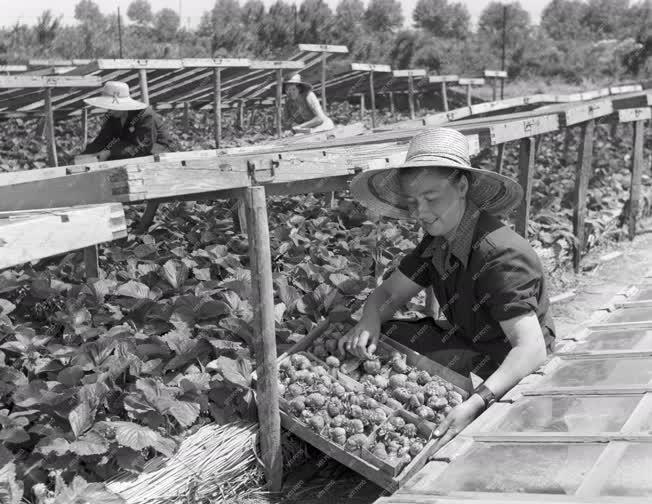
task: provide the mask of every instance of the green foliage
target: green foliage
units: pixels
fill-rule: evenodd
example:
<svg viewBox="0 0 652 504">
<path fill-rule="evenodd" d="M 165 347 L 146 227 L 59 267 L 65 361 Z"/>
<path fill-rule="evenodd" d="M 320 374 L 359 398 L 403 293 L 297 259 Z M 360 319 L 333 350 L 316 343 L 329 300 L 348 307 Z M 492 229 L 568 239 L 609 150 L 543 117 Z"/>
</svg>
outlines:
<svg viewBox="0 0 652 504">
<path fill-rule="evenodd" d="M 151 6 L 148 0 L 133 0 L 129 5 L 127 11 L 127 16 L 131 21 L 143 26 L 150 24 L 154 19 Z"/>
<path fill-rule="evenodd" d="M 577 40 L 588 36 L 588 30 L 584 23 L 588 8 L 587 4 L 580 0 L 552 0 L 544 9 L 542 13 L 541 22 L 540 26 L 551 38 L 558 41 L 573 40 Z"/>
<path fill-rule="evenodd" d="M 153 29 L 157 39 L 161 42 L 170 42 L 175 40 L 177 31 L 180 24 L 180 19 L 176 11 L 168 8 L 164 8 L 157 12 L 153 20 Z"/>
<path fill-rule="evenodd" d="M 382 32 L 394 30 L 402 25 L 404 19 L 400 2 L 396 0 L 370 0 L 364 15 L 364 18 L 367 26 L 371 31 L 378 32 Z"/>
<path fill-rule="evenodd" d="M 437 37 L 448 38 L 464 38 L 470 33 L 470 15 L 465 5 L 459 2 L 451 3 L 447 0 L 419 0 L 417 3 L 413 12 L 413 19 L 416 27 L 426 30 Z"/>
<path fill-rule="evenodd" d="M 332 36 L 335 18 L 330 8 L 324 0 L 304 0 L 301 4 L 298 11 L 297 29 L 296 40 L 300 42 L 310 43 L 312 41 L 318 40 L 322 43 L 330 43 L 332 40 Z"/>
</svg>

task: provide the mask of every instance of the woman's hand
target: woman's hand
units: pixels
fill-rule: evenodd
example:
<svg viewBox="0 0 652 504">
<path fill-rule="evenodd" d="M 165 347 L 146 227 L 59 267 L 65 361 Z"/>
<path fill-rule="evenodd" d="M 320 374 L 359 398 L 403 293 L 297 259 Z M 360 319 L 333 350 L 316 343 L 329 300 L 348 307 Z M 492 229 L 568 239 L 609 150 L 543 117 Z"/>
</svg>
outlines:
<svg viewBox="0 0 652 504">
<path fill-rule="evenodd" d="M 380 334 L 381 323 L 379 317 L 368 317 L 362 319 L 348 332 L 338 341 L 338 348 L 341 355 L 344 355 L 346 351 L 361 359 L 366 359 L 371 358 L 377 347 Z"/>
<path fill-rule="evenodd" d="M 458 434 L 480 414 L 484 408 L 484 402 L 480 396 L 474 394 L 461 404 L 453 408 L 437 428 L 434 433 L 435 436 L 441 436 L 441 447 L 449 441 Z"/>
<path fill-rule="evenodd" d="M 106 149 L 103 150 L 99 152 L 98 152 L 97 156 L 100 161 L 107 161 L 111 154 L 110 150 Z"/>
</svg>

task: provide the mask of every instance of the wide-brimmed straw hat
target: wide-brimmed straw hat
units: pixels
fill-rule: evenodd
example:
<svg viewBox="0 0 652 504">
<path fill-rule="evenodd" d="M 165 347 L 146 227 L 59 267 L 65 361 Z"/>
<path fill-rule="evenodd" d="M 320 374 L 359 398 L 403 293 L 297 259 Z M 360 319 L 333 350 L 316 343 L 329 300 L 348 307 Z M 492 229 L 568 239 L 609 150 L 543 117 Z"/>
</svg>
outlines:
<svg viewBox="0 0 652 504">
<path fill-rule="evenodd" d="M 464 134 L 449 128 L 432 128 L 416 135 L 410 142 L 405 162 L 401 165 L 364 171 L 352 179 L 350 188 L 353 198 L 376 214 L 399 219 L 412 219 L 400 185 L 399 174 L 400 169 L 416 167 L 446 167 L 455 168 L 471 174 L 471 178 L 467 197 L 471 200 L 482 210 L 494 215 L 506 214 L 520 203 L 523 197 L 523 189 L 515 180 L 492 171 L 471 167 L 468 142 Z"/>
<path fill-rule="evenodd" d="M 102 95 L 98 97 L 84 99 L 84 102 L 92 106 L 112 110 L 139 110 L 147 108 L 148 104 L 134 99 L 130 97 L 129 87 L 126 83 L 118 81 L 107 81 L 102 88 Z"/>
<path fill-rule="evenodd" d="M 289 84 L 295 85 L 299 87 L 299 88 L 303 88 L 303 91 L 306 92 L 312 89 L 312 85 L 309 83 L 301 80 L 301 76 L 297 73 L 294 73 L 290 78 L 283 81 L 283 91 L 285 94 L 286 86 Z"/>
</svg>

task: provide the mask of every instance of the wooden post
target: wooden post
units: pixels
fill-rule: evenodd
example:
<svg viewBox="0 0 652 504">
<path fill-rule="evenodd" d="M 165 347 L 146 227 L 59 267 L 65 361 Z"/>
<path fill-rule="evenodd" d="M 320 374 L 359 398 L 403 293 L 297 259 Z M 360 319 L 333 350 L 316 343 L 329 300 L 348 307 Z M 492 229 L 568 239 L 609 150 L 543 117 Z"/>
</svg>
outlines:
<svg viewBox="0 0 652 504">
<path fill-rule="evenodd" d="M 395 114 L 395 107 L 394 96 L 392 91 L 389 91 L 388 95 L 389 97 L 390 113 L 392 116 L 392 118 Z"/>
<path fill-rule="evenodd" d="M 365 97 L 364 93 L 360 93 L 360 119 L 363 120 L 364 120 L 365 110 Z"/>
<path fill-rule="evenodd" d="M 632 170 L 630 192 L 630 200 L 628 222 L 628 231 L 629 239 L 633 240 L 636 234 L 636 226 L 639 207 L 639 203 L 641 194 L 641 182 L 644 159 L 643 153 L 644 149 L 644 136 L 645 120 L 640 120 L 633 123 L 634 131 L 633 135 L 634 139 L 633 143 Z"/>
<path fill-rule="evenodd" d="M 240 99 L 242 100 L 239 100 L 238 109 L 238 125 L 240 129 L 244 129 L 245 127 L 245 112 L 244 99 Z"/>
<path fill-rule="evenodd" d="M 497 83 L 498 79 L 497 78 L 493 78 L 492 81 L 492 101 L 496 101 L 497 97 Z"/>
<path fill-rule="evenodd" d="M 86 106 L 83 106 L 81 111 L 82 129 L 82 142 L 83 146 L 82 151 L 86 148 L 88 141 L 88 110 Z"/>
<path fill-rule="evenodd" d="M 414 95 L 414 91 L 413 76 L 409 74 L 408 79 L 408 90 L 409 94 L 408 99 L 409 103 L 410 119 L 414 119 L 415 118 Z"/>
<path fill-rule="evenodd" d="M 506 144 L 502 143 L 497 146 L 498 147 L 497 151 L 496 172 L 500 174 L 502 173 L 503 166 L 504 162 L 504 157 L 505 145 Z"/>
<path fill-rule="evenodd" d="M 247 210 L 247 222 L 251 270 L 252 302 L 254 308 L 253 326 L 257 374 L 256 391 L 260 437 L 261 455 L 269 491 L 280 492 L 282 480 L 282 460 L 277 360 L 275 328 L 274 300 L 269 233 L 269 224 L 267 216 L 265 189 L 261 186 L 245 188 L 245 198 Z"/>
<path fill-rule="evenodd" d="M 277 130 L 277 134 L 278 138 L 282 138 L 282 92 L 283 82 L 282 69 L 277 69 L 276 74 L 277 79 L 276 100 L 276 114 Z"/>
<path fill-rule="evenodd" d="M 85 267 L 85 275 L 86 279 L 93 278 L 99 278 L 99 268 L 98 249 L 97 245 L 93 245 L 83 249 L 83 255 Z"/>
<path fill-rule="evenodd" d="M 141 100 L 145 103 L 149 105 L 149 99 L 148 86 L 146 69 L 142 68 L 139 71 L 139 80 L 141 95 Z"/>
<path fill-rule="evenodd" d="M 188 133 L 189 129 L 190 122 L 189 113 L 189 103 L 184 101 L 183 106 L 183 119 L 182 128 L 185 133 Z"/>
<path fill-rule="evenodd" d="M 472 106 L 471 93 L 471 84 L 467 84 L 467 106 L 470 107 Z"/>
<path fill-rule="evenodd" d="M 441 83 L 441 89 L 443 105 L 444 111 L 448 112 L 449 111 L 449 107 L 447 99 L 447 85 L 445 81 Z"/>
<path fill-rule="evenodd" d="M 327 110 L 326 87 L 326 60 L 328 53 L 324 51 L 325 52 L 321 52 L 321 94 L 322 108 L 327 115 Z"/>
<path fill-rule="evenodd" d="M 371 122 L 372 128 L 375 128 L 375 111 L 376 107 L 375 100 L 374 77 L 374 73 L 372 69 L 369 73 L 369 87 L 370 91 L 371 109 Z"/>
<path fill-rule="evenodd" d="M 532 184 L 534 173 L 535 147 L 535 139 L 534 137 L 520 139 L 519 162 L 519 182 L 524 190 L 524 197 L 517 211 L 515 230 L 520 234 L 527 239 L 528 222 L 531 197 Z"/>
<path fill-rule="evenodd" d="M 573 131 L 572 127 L 567 127 L 565 131 L 564 143 L 563 150 L 563 161 L 565 166 L 571 165 L 572 161 L 570 151 L 570 144 L 573 139 Z"/>
<path fill-rule="evenodd" d="M 581 129 L 581 137 L 576 168 L 576 172 L 574 192 L 574 200 L 573 232 L 577 239 L 577 246 L 574 253 L 573 262 L 574 270 L 579 273 L 580 262 L 585 240 L 584 233 L 584 225 L 586 210 L 586 204 L 588 189 L 588 184 L 591 171 L 595 120 L 592 119 L 582 124 Z"/>
<path fill-rule="evenodd" d="M 47 87 L 44 89 L 45 101 L 45 120 L 47 139 L 48 162 L 50 166 L 58 166 L 58 162 L 56 148 L 54 125 L 53 110 L 51 95 L 51 88 Z"/>
<path fill-rule="evenodd" d="M 222 68 L 216 67 L 213 70 L 214 92 L 214 129 L 216 137 L 215 142 L 217 148 L 221 147 L 222 139 L 222 109 L 221 78 Z"/>
</svg>

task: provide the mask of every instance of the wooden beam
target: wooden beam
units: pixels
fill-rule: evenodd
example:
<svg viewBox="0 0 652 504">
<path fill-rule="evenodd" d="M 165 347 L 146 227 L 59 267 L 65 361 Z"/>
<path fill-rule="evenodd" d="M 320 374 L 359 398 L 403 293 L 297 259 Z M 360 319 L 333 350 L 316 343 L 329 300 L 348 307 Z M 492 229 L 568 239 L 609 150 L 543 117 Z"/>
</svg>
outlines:
<svg viewBox="0 0 652 504">
<path fill-rule="evenodd" d="M 428 77 L 429 83 L 443 83 L 456 82 L 460 79 L 458 75 L 431 75 L 429 76 Z"/>
<path fill-rule="evenodd" d="M 383 72 L 387 73 L 392 72 L 390 65 L 378 64 L 356 63 L 351 63 L 351 70 L 356 71 L 368 71 Z"/>
<path fill-rule="evenodd" d="M 265 189 L 261 186 L 248 188 L 245 192 L 252 292 L 252 303 L 254 307 L 253 328 L 255 342 L 256 370 L 257 375 L 256 386 L 256 398 L 258 409 L 258 418 L 261 426 L 260 433 L 261 455 L 269 491 L 277 492 L 281 489 L 283 468 L 281 444 L 277 357 L 275 327 L 274 298 L 269 235 L 269 224 L 267 215 Z"/>
<path fill-rule="evenodd" d="M 349 53 L 347 46 L 341 45 L 315 44 L 299 44 L 299 49 L 302 51 L 312 52 L 333 53 Z"/>
<path fill-rule="evenodd" d="M 409 104 L 410 118 L 413 119 L 415 118 L 414 92 L 414 90 L 413 76 L 409 75 L 408 78 L 408 83 L 409 93 L 408 98 Z"/>
<path fill-rule="evenodd" d="M 94 62 L 98 70 L 120 70 L 131 69 L 170 70 L 183 68 L 182 59 L 99 59 Z"/>
<path fill-rule="evenodd" d="M 449 108 L 447 96 L 447 84 L 444 80 L 441 83 L 441 90 L 443 106 L 444 111 L 448 112 Z"/>
<path fill-rule="evenodd" d="M 88 108 L 85 106 L 83 106 L 81 115 L 82 143 L 82 150 L 85 150 L 88 142 Z"/>
<path fill-rule="evenodd" d="M 633 123 L 634 129 L 633 138 L 632 173 L 631 178 L 628 223 L 628 231 L 629 239 L 632 240 L 636 237 L 636 227 L 639 210 L 639 205 L 641 194 L 641 183 L 644 161 L 644 140 L 645 120 L 640 120 Z"/>
<path fill-rule="evenodd" d="M 90 59 L 28 59 L 28 66 L 44 66 L 48 67 L 55 66 L 78 66 L 87 65 L 93 61 Z"/>
<path fill-rule="evenodd" d="M 51 88 L 44 88 L 45 110 L 45 117 L 47 141 L 48 162 L 50 166 L 58 167 L 58 162 L 56 148 L 56 143 L 54 127 L 54 122 L 51 92 Z"/>
<path fill-rule="evenodd" d="M 184 132 L 184 133 L 188 133 L 190 128 L 190 107 L 188 102 L 184 100 L 183 104 L 184 108 L 183 111 L 182 128 Z"/>
<path fill-rule="evenodd" d="M 652 109 L 649 107 L 642 107 L 640 108 L 636 108 L 624 109 L 618 110 L 618 122 L 622 123 L 629 122 L 639 121 L 652 119 Z"/>
<path fill-rule="evenodd" d="M 139 81 L 141 96 L 141 100 L 145 103 L 149 105 L 149 97 L 147 77 L 147 71 L 144 67 L 139 70 Z"/>
<path fill-rule="evenodd" d="M 213 67 L 213 112 L 214 134 L 215 146 L 218 150 L 221 146 L 222 130 L 222 114 L 221 107 L 222 109 L 221 82 L 221 68 L 217 67 Z"/>
<path fill-rule="evenodd" d="M 476 85 L 477 86 L 484 85 L 485 83 L 485 79 L 483 78 L 459 78 L 457 81 L 458 84 L 462 86 L 472 86 Z"/>
<path fill-rule="evenodd" d="M 395 77 L 424 77 L 427 75 L 427 71 L 424 69 L 403 69 L 399 70 L 393 70 L 392 75 Z"/>
<path fill-rule="evenodd" d="M 493 78 L 495 79 L 500 78 L 504 79 L 507 78 L 507 72 L 503 70 L 484 70 L 484 77 Z"/>
<path fill-rule="evenodd" d="M 105 204 L 67 208 L 55 208 L 42 212 L 29 211 L 25 212 L 14 211 L 9 214 L 0 214 L 0 268 L 6 268 L 109 241 L 126 236 L 126 225 L 122 204 Z"/>
<path fill-rule="evenodd" d="M 390 109 L 390 113 L 393 117 L 395 114 L 395 110 L 394 93 L 391 91 L 388 92 L 388 93 Z"/>
<path fill-rule="evenodd" d="M 321 55 L 321 95 L 322 107 L 325 114 L 327 110 L 326 87 L 326 66 L 327 52 L 322 52 Z"/>
<path fill-rule="evenodd" d="M 375 99 L 374 76 L 374 70 L 369 71 L 369 88 L 371 104 L 371 120 L 372 128 L 375 128 L 375 116 L 376 108 Z"/>
<path fill-rule="evenodd" d="M 0 172 L 0 186 L 15 184 L 40 180 L 44 178 L 47 179 L 57 177 L 61 177 L 66 175 L 66 166 L 59 166 L 55 167 L 29 170 L 21 170 L 10 172 Z"/>
<path fill-rule="evenodd" d="M 588 121 L 588 120 L 612 114 L 614 110 L 610 99 L 606 100 L 602 100 L 584 104 L 573 106 L 565 110 L 562 114 L 566 126 L 569 126 Z"/>
<path fill-rule="evenodd" d="M 529 218 L 529 212 L 531 201 L 531 193 L 534 174 L 535 146 L 535 137 L 520 139 L 519 162 L 519 182 L 524 191 L 524 197 L 517 211 L 516 217 L 515 228 L 516 232 L 520 234 L 527 239 L 527 234 Z"/>
<path fill-rule="evenodd" d="M 588 192 L 588 184 L 590 176 L 592 163 L 595 121 L 593 119 L 582 124 L 580 146 L 578 156 L 574 191 L 573 232 L 577 239 L 577 244 L 573 259 L 573 265 L 576 272 L 579 272 L 581 256 L 584 249 L 585 239 L 584 225 L 586 213 L 586 203 Z"/>
<path fill-rule="evenodd" d="M 626 109 L 631 108 L 636 108 L 647 107 L 652 106 L 652 92 L 645 92 L 632 96 L 620 98 L 616 98 L 612 100 L 614 110 Z"/>
<path fill-rule="evenodd" d="M 365 111 L 365 95 L 364 93 L 360 93 L 360 120 L 363 121 L 364 121 Z"/>
<path fill-rule="evenodd" d="M 278 139 L 282 137 L 283 129 L 283 114 L 282 105 L 283 83 L 283 78 L 282 69 L 278 68 L 276 71 L 276 103 L 275 101 L 276 111 L 277 135 Z"/>
<path fill-rule="evenodd" d="M 181 58 L 181 64 L 183 68 L 206 68 L 217 67 L 221 68 L 244 67 L 250 67 L 251 61 L 246 58 Z"/>
<path fill-rule="evenodd" d="M 27 71 L 28 67 L 25 65 L 0 65 L 0 72 L 23 72 Z"/>
<path fill-rule="evenodd" d="M 284 61 L 276 60 L 266 61 L 252 60 L 250 67 L 252 69 L 275 69 L 273 70 L 282 69 L 299 69 L 304 68 L 305 64 L 303 61 Z"/>
<path fill-rule="evenodd" d="M 535 136 L 554 131 L 559 130 L 559 120 L 556 114 L 540 116 L 534 118 L 501 123 L 495 125 L 489 126 L 492 145 L 503 143 L 531 136 Z"/>
<path fill-rule="evenodd" d="M 42 88 L 65 87 L 99 87 L 103 84 L 100 76 L 36 76 L 26 75 L 4 76 L 0 75 L 0 88 Z"/>
</svg>

